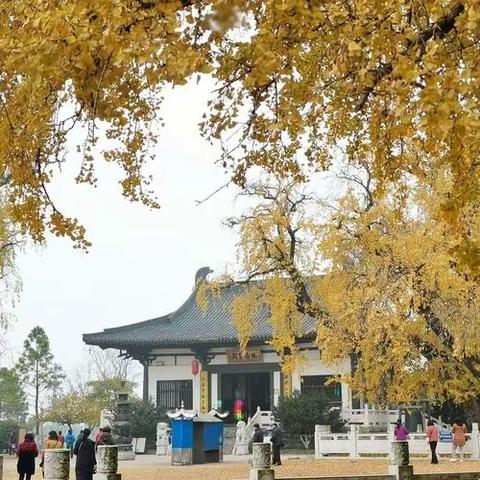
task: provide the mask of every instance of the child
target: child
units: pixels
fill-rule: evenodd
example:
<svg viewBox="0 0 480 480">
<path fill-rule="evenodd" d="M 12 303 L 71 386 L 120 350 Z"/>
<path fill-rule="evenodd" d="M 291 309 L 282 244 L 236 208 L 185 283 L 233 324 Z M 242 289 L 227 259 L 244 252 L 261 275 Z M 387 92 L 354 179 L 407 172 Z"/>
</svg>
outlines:
<svg viewBox="0 0 480 480">
<path fill-rule="evenodd" d="M 30 480 L 32 475 L 35 473 L 35 459 L 38 455 L 38 449 L 34 440 L 34 436 L 28 432 L 24 437 L 24 441 L 19 446 L 17 452 L 18 459 L 17 466 L 17 471 L 19 475 L 19 480 Z"/>
</svg>

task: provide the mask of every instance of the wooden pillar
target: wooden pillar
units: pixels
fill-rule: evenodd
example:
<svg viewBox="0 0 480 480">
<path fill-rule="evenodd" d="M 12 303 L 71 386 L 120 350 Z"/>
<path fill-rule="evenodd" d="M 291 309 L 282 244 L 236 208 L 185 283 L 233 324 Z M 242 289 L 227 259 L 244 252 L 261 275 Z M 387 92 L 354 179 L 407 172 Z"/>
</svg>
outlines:
<svg viewBox="0 0 480 480">
<path fill-rule="evenodd" d="M 149 399 L 149 366 L 148 362 L 147 362 L 143 364 L 143 401 L 148 403 Z"/>
</svg>

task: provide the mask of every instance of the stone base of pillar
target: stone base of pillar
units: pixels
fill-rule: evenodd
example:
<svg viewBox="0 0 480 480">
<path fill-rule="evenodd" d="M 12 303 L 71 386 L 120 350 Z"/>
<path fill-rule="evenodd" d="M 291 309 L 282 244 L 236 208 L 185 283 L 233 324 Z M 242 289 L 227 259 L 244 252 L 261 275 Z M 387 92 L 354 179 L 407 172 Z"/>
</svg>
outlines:
<svg viewBox="0 0 480 480">
<path fill-rule="evenodd" d="M 413 465 L 389 465 L 388 472 L 391 475 L 397 480 L 414 480 Z"/>
<path fill-rule="evenodd" d="M 239 445 L 235 445 L 233 454 L 236 455 L 249 455 L 249 449 L 248 444 L 241 444 Z"/>
<path fill-rule="evenodd" d="M 275 478 L 274 470 L 272 469 L 263 469 L 251 468 L 250 471 L 250 480 L 274 480 Z"/>
<path fill-rule="evenodd" d="M 118 456 L 118 461 L 130 461 L 135 460 L 136 456 L 134 452 L 132 451 L 119 451 Z"/>
<path fill-rule="evenodd" d="M 94 475 L 94 479 L 97 480 L 121 480 L 121 474 L 117 473 L 98 473 Z"/>
</svg>

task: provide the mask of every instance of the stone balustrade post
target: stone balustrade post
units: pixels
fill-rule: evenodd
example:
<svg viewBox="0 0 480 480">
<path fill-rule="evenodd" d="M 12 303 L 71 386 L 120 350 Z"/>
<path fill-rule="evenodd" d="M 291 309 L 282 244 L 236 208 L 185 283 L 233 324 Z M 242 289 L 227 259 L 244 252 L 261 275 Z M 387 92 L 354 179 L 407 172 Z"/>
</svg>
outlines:
<svg viewBox="0 0 480 480">
<path fill-rule="evenodd" d="M 472 449 L 472 456 L 471 458 L 475 460 L 480 460 L 480 445 L 479 424 L 477 423 L 472 423 L 471 441 Z"/>
<path fill-rule="evenodd" d="M 47 480 L 68 480 L 70 472 L 70 449 L 46 449 L 44 452 L 44 478 Z"/>
<path fill-rule="evenodd" d="M 358 426 L 354 424 L 353 423 L 350 427 L 349 439 L 350 443 L 350 453 L 349 457 L 352 459 L 356 459 L 359 457 L 358 450 Z"/>
<path fill-rule="evenodd" d="M 97 473 L 96 478 L 100 480 L 121 480 L 121 474 L 117 474 L 118 464 L 118 446 L 114 445 L 99 445 L 97 448 Z"/>
<path fill-rule="evenodd" d="M 252 466 L 250 470 L 250 480 L 274 480 L 275 476 L 274 471 L 271 467 L 271 443 L 253 443 L 252 448 Z"/>
<path fill-rule="evenodd" d="M 409 446 L 408 441 L 393 441 L 391 444 L 391 449 L 390 460 L 391 464 L 389 467 L 389 473 L 394 476 L 396 480 L 414 480 L 413 467 L 410 463 L 409 458 Z"/>
</svg>

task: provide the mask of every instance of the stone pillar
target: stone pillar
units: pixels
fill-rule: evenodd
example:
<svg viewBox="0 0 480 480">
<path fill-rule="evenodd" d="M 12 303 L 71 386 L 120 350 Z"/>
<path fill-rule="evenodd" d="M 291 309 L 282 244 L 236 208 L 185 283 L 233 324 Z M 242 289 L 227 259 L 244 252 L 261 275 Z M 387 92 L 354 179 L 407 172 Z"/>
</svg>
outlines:
<svg viewBox="0 0 480 480">
<path fill-rule="evenodd" d="M 252 450 L 253 454 L 252 461 L 252 466 L 250 470 L 250 480 L 274 480 L 275 476 L 274 471 L 271 467 L 271 443 L 253 443 Z"/>
<path fill-rule="evenodd" d="M 359 455 L 358 454 L 358 438 L 357 429 L 358 429 L 357 425 L 353 424 L 350 427 L 349 442 L 350 440 L 350 458 L 355 459 L 357 459 Z"/>
<path fill-rule="evenodd" d="M 118 465 L 118 446 L 112 445 L 99 445 L 97 448 L 97 473 L 96 478 L 103 480 L 121 480 L 121 475 L 117 473 Z"/>
<path fill-rule="evenodd" d="M 44 452 L 44 478 L 48 480 L 68 480 L 70 471 L 70 450 L 66 449 L 46 449 Z"/>
<path fill-rule="evenodd" d="M 396 480 L 413 480 L 414 477 L 413 472 L 413 466 L 409 464 L 409 448 L 408 441 L 392 441 L 391 444 L 391 453 L 390 458 L 391 464 L 389 467 L 389 473 L 394 476 Z"/>
<path fill-rule="evenodd" d="M 480 442 L 479 427 L 478 423 L 472 423 L 471 441 L 472 449 L 472 456 L 471 458 L 475 460 L 480 460 Z"/>
<path fill-rule="evenodd" d="M 169 441 L 169 425 L 163 422 L 157 423 L 157 433 L 156 450 L 156 454 L 161 456 L 167 455 L 170 442 Z"/>
</svg>

